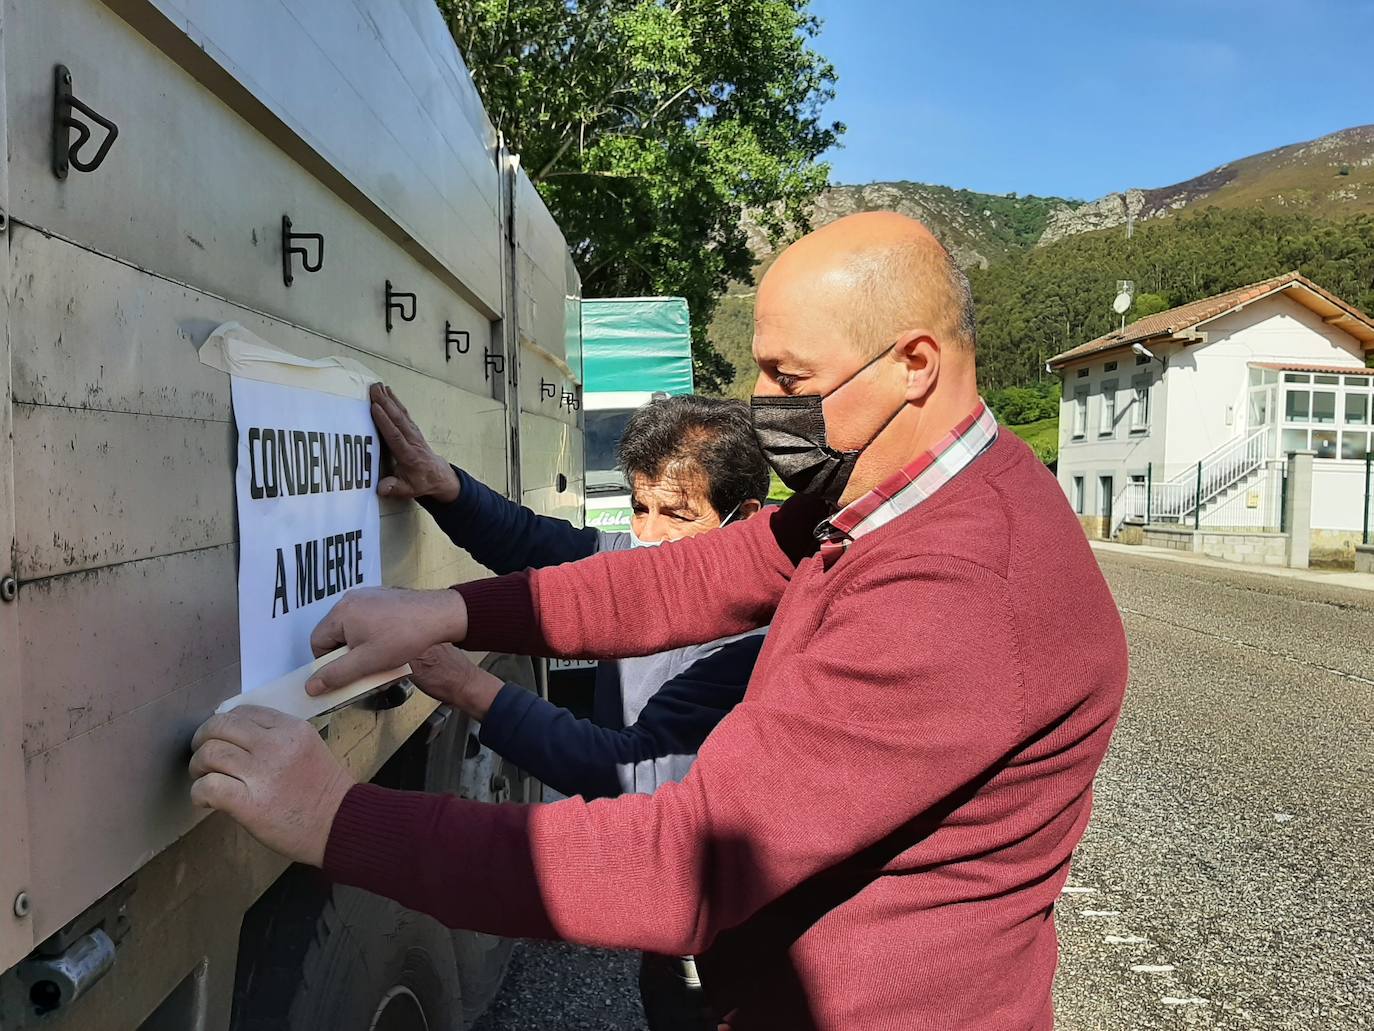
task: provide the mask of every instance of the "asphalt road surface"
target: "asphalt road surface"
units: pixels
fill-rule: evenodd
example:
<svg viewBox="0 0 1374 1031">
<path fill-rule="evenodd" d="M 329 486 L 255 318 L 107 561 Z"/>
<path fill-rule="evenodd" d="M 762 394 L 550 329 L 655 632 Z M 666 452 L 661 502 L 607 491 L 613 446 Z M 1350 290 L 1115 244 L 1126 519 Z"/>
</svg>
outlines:
<svg viewBox="0 0 1374 1031">
<path fill-rule="evenodd" d="M 1123 716 L 1097 784 L 1095 812 L 1058 911 L 1062 951 L 1056 998 L 1060 1031 L 1202 1028 L 1331 1031 L 1374 1027 L 1374 593 L 1141 557 L 1099 553 L 1126 623 L 1132 654 L 1132 678 Z M 564 946 L 522 945 L 511 978 L 479 1029 L 641 1029 L 632 957 Z"/>
</svg>

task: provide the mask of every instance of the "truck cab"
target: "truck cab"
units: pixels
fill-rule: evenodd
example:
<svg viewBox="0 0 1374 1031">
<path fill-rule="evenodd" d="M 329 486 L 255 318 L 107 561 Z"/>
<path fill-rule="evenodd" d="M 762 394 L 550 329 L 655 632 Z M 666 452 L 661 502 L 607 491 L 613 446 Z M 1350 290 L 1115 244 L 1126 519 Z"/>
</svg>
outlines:
<svg viewBox="0 0 1374 1031">
<path fill-rule="evenodd" d="M 586 299 L 582 305 L 582 335 L 585 370 L 585 424 L 587 524 L 606 531 L 628 531 L 631 513 L 629 487 L 617 465 L 616 450 L 630 414 L 657 395 L 690 394 L 693 390 L 690 326 L 686 299 L 669 297 Z"/>
</svg>

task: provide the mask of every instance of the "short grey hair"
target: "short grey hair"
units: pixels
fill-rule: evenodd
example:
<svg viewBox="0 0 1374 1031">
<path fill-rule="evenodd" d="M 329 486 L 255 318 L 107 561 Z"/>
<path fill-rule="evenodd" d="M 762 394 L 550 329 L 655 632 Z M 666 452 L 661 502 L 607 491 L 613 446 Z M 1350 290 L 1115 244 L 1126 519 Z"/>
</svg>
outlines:
<svg viewBox="0 0 1374 1031">
<path fill-rule="evenodd" d="M 856 309 L 850 325 L 854 343 L 869 356 L 889 347 L 901 333 L 917 325 L 930 325 L 940 333 L 942 341 L 973 353 L 976 349 L 976 324 L 971 282 L 950 253 L 942 247 L 934 248 L 925 240 L 902 241 L 879 251 L 855 259 L 847 270 L 855 287 Z"/>
</svg>

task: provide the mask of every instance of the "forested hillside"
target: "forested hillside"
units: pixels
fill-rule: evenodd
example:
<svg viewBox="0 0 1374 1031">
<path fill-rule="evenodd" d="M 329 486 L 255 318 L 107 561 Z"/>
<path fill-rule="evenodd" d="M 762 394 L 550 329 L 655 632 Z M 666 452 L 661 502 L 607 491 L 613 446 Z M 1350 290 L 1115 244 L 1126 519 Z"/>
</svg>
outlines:
<svg viewBox="0 0 1374 1031">
<path fill-rule="evenodd" d="M 1364 214 L 1341 220 L 1325 220 L 1305 214 L 1278 214 L 1257 210 L 1208 210 L 1140 224 L 1129 239 L 1121 228 L 1076 235 L 1046 246 L 1011 253 L 986 268 L 969 269 L 977 307 L 981 377 L 984 391 L 1033 383 L 1045 377 L 1044 364 L 1054 354 L 1108 332 L 1120 319 L 1110 309 L 1118 279 L 1136 282 L 1136 307 L 1127 315 L 1128 320 L 1296 269 L 1363 310 L 1374 310 L 1374 215 Z M 752 292 L 740 291 L 724 298 L 711 333 L 718 349 L 740 370 L 730 391 L 734 396 L 747 396 L 751 386 Z"/>
<path fill-rule="evenodd" d="M 1042 376 L 1045 361 L 1056 353 L 1108 332 L 1120 319 L 1110 310 L 1118 279 L 1136 282 L 1136 305 L 1128 320 L 1296 269 L 1363 310 L 1374 308 L 1374 214 L 1330 222 L 1304 214 L 1275 214 L 1257 210 L 1206 210 L 1140 225 L 1129 240 L 1121 228 L 1080 235 L 1010 257 L 984 270 L 970 270 L 978 313 L 980 367 L 986 389 L 1033 382 Z"/>
<path fill-rule="evenodd" d="M 970 274 L 977 302 L 984 390 L 1039 381 L 1047 357 L 1106 332 L 1117 320 L 1110 307 L 1118 279 L 1135 280 L 1138 298 L 1129 320 L 1296 268 L 1360 308 L 1374 309 L 1374 126 L 1363 126 L 1233 161 L 1174 186 L 1112 194 L 1085 204 L 1053 197 L 994 195 L 911 182 L 832 187 L 815 199 L 810 221 L 818 226 L 853 212 L 878 209 L 899 211 L 924 221 Z M 737 282 L 723 298 L 710 328 L 710 340 L 737 372 L 729 393 L 747 397 L 754 378 L 751 357 L 753 286 Z M 746 222 L 758 274 L 770 265 L 775 250 Z"/>
</svg>

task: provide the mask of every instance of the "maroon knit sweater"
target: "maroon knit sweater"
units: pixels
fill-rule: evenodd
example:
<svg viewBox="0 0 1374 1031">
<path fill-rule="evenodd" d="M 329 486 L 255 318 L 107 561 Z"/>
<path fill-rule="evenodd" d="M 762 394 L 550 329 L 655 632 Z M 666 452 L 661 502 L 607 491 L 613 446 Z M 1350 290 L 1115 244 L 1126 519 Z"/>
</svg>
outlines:
<svg viewBox="0 0 1374 1031">
<path fill-rule="evenodd" d="M 801 498 L 739 526 L 663 547 L 605 554 L 578 563 L 464 585 L 471 648 L 568 657 L 638 655 L 773 625 L 744 700 L 707 740 L 688 778 L 650 795 L 534 806 L 487 804 L 361 785 L 351 790 L 334 820 L 325 871 L 464 929 L 698 956 L 711 999 L 737 1028 L 1041 1031 L 1052 1027 L 1051 985 L 1058 951 L 1052 911 L 1090 812 L 1091 786 L 1119 711 L 1127 675 L 1126 643 L 1116 607 L 1080 529 L 1054 480 L 1021 441 L 1004 433 L 987 452 L 917 509 L 860 538 L 827 570 L 813 553 L 816 512 Z"/>
</svg>

